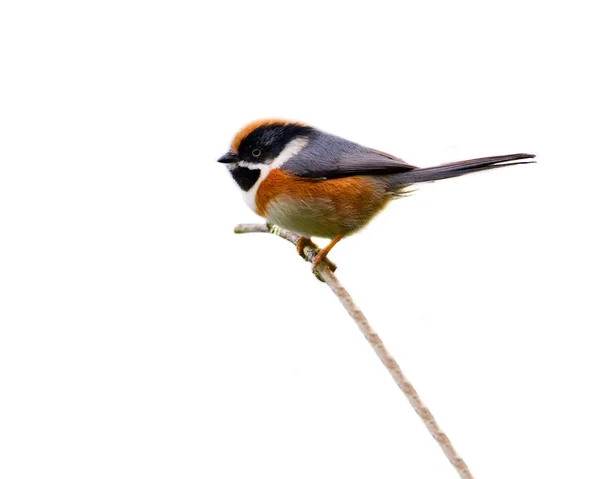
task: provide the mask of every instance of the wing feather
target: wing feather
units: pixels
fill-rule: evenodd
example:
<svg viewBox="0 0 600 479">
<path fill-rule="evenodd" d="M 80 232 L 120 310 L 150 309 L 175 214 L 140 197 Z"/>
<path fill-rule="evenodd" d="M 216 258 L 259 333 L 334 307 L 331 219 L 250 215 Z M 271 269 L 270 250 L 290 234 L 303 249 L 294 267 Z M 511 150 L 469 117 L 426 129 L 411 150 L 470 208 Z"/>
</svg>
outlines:
<svg viewBox="0 0 600 479">
<path fill-rule="evenodd" d="M 386 153 L 365 147 L 341 138 L 321 132 L 315 132 L 310 136 L 308 145 L 301 151 L 282 165 L 281 169 L 299 176 L 310 178 L 336 178 L 360 175 L 374 175 L 397 173 L 411 170 L 417 167 L 408 164 L 402 160 Z"/>
</svg>

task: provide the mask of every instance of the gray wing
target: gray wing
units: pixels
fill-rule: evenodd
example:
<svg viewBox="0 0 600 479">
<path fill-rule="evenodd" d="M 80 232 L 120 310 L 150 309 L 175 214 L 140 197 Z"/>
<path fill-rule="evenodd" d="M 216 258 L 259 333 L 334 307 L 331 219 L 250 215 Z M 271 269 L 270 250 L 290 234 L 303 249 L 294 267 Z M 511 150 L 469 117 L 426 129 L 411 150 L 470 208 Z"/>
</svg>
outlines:
<svg viewBox="0 0 600 479">
<path fill-rule="evenodd" d="M 409 171 L 416 168 L 400 159 L 388 154 L 362 146 L 339 137 L 321 132 L 314 132 L 310 135 L 308 145 L 297 154 L 282 165 L 281 169 L 302 177 L 313 178 L 336 178 L 368 174 L 388 174 Z"/>
</svg>

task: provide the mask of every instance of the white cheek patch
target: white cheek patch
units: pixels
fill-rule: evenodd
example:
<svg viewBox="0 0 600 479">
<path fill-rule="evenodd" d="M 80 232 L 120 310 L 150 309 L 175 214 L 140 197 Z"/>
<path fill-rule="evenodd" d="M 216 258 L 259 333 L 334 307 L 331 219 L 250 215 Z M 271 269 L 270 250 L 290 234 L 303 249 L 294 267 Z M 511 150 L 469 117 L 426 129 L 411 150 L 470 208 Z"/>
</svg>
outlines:
<svg viewBox="0 0 600 479">
<path fill-rule="evenodd" d="M 279 168 L 287 161 L 297 154 L 308 145 L 308 138 L 304 137 L 298 137 L 288 143 L 284 149 L 280 153 L 273 161 L 270 165 L 270 169 L 274 169 Z"/>
<path fill-rule="evenodd" d="M 254 163 L 245 161 L 241 161 L 237 162 L 237 166 L 238 166 L 253 170 L 256 169 L 262 169 L 267 167 L 268 165 L 263 164 L 259 163 Z"/>
<path fill-rule="evenodd" d="M 249 169 L 257 169 L 261 170 L 260 176 L 251 188 L 247 191 L 242 191 L 243 198 L 250 208 L 256 213 L 256 202 L 255 204 L 256 193 L 262 181 L 264 180 L 271 170 L 280 168 L 284 163 L 293 157 L 308 145 L 308 138 L 304 137 L 298 137 L 288 143 L 284 149 L 279 154 L 270 164 L 259 164 L 242 161 L 238 162 L 235 166 L 242 166 Z"/>
</svg>

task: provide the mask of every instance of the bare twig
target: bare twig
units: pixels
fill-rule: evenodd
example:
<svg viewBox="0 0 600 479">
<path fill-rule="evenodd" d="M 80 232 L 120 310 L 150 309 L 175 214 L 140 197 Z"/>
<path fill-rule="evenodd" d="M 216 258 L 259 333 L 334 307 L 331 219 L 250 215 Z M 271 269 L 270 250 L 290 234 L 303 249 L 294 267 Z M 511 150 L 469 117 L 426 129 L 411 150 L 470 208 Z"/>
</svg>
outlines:
<svg viewBox="0 0 600 479">
<path fill-rule="evenodd" d="M 426 426 L 430 433 L 442 449 L 445 455 L 455 468 L 461 478 L 466 479 L 472 479 L 473 477 L 464 461 L 457 453 L 446 434 L 440 428 L 432 414 L 422 401 L 415 389 L 402 372 L 398 364 L 385 347 L 381 339 L 368 322 L 365 316 L 356 305 L 348 292 L 342 285 L 326 263 L 322 262 L 317 266 L 316 271 L 318 277 L 327 284 L 338 298 L 348 313 L 353 319 L 381 361 L 389 371 L 398 386 L 406 396 L 409 402 Z M 272 233 L 285 239 L 295 244 L 301 236 L 291 232 L 266 224 L 241 224 L 235 227 L 234 232 L 239 234 L 244 233 Z M 304 252 L 308 261 L 312 261 L 319 250 L 306 245 Z"/>
</svg>

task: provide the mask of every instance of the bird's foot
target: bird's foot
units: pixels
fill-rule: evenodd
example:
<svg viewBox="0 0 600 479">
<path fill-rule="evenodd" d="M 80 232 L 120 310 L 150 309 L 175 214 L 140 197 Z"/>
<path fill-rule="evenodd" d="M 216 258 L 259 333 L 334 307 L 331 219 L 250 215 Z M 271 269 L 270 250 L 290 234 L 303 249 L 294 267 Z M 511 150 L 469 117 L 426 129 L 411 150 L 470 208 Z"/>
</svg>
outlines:
<svg viewBox="0 0 600 479">
<path fill-rule="evenodd" d="M 313 268 L 316 268 L 321 262 L 325 262 L 331 268 L 332 264 L 333 266 L 332 271 L 333 271 L 337 268 L 334 263 L 327 259 L 327 255 L 328 251 L 324 249 L 320 249 L 315 256 L 312 261 Z"/>
<path fill-rule="evenodd" d="M 324 263 L 330 268 L 331 272 L 335 272 L 337 268 L 336 264 L 331 261 L 326 257 L 328 252 L 324 249 L 321 249 L 312 260 L 312 272 L 319 280 L 324 282 L 323 278 L 319 273 L 317 269 L 320 263 Z"/>
<path fill-rule="evenodd" d="M 280 236 L 282 231 L 282 230 L 279 226 L 275 225 L 271 225 L 267 224 L 268 228 L 269 226 L 270 233 L 275 234 L 273 235 Z"/>
<path fill-rule="evenodd" d="M 296 248 L 298 253 L 303 259 L 307 260 L 307 258 L 306 254 L 304 250 L 307 246 L 317 251 L 319 250 L 318 246 L 309 238 L 304 236 L 302 236 L 297 240 L 296 244 Z"/>
<path fill-rule="evenodd" d="M 317 272 L 316 267 L 320 262 L 324 261 L 333 273 L 338 267 L 332 262 L 326 258 L 327 251 L 321 250 L 311 239 L 307 237 L 301 236 L 296 243 L 296 248 L 299 255 L 304 259 L 308 261 L 308 258 L 305 252 L 305 248 L 309 247 L 314 250 L 316 254 L 312 261 L 313 269 L 313 273 L 320 281 L 324 281 L 320 274 Z"/>
</svg>

